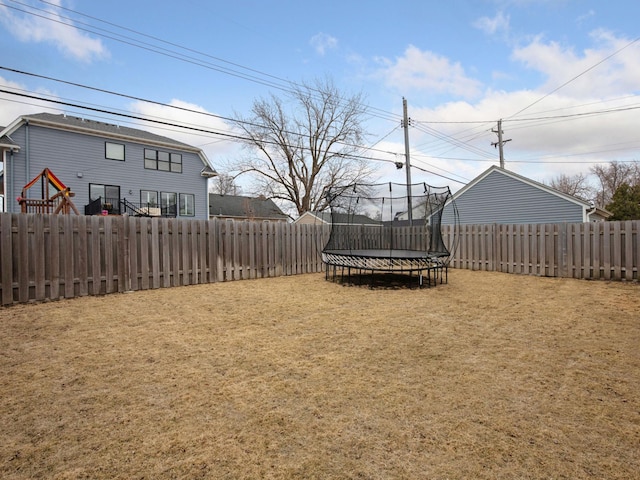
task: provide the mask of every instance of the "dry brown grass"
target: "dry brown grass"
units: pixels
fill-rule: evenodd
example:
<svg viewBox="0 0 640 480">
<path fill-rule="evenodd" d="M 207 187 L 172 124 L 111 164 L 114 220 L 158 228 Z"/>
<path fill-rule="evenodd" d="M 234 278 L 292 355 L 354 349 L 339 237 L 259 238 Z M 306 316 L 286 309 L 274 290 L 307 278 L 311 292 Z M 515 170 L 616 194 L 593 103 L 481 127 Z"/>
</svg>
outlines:
<svg viewBox="0 0 640 480">
<path fill-rule="evenodd" d="M 524 478 L 638 478 L 640 465 L 640 285 L 542 278 L 453 270 L 448 284 L 425 290 L 374 290 L 328 283 L 321 274 L 157 290 L 0 309 L 0 432 L 0 477 L 4 479 L 195 478 L 236 479 L 280 478 L 465 479 Z"/>
</svg>

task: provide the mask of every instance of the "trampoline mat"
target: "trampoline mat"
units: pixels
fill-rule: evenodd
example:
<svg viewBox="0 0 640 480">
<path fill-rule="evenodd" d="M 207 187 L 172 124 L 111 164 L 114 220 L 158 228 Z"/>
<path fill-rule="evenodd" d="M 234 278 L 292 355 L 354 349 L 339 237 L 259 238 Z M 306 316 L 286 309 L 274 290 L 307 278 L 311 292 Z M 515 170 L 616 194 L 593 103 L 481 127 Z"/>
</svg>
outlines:
<svg viewBox="0 0 640 480">
<path fill-rule="evenodd" d="M 369 270 L 390 271 L 415 271 L 441 267 L 442 265 L 438 260 L 438 256 L 424 251 L 396 249 L 367 249 L 355 250 L 352 249 L 348 250 L 326 250 L 322 252 L 322 260 L 329 265 L 351 268 L 356 268 Z"/>
</svg>

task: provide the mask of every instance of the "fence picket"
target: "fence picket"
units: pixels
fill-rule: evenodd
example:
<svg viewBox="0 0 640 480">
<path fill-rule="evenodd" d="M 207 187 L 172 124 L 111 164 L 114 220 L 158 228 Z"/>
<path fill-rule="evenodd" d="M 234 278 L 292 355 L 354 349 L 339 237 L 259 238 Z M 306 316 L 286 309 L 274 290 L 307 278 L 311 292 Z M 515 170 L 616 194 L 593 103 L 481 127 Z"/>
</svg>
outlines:
<svg viewBox="0 0 640 480">
<path fill-rule="evenodd" d="M 14 302 L 13 293 L 14 289 L 13 278 L 13 266 L 15 255 L 12 243 L 13 231 L 13 221 L 15 217 L 11 215 L 0 215 L 0 281 L 2 285 L 2 293 L 1 297 L 2 305 L 10 305 Z"/>
<path fill-rule="evenodd" d="M 632 280 L 634 270 L 633 266 L 636 265 L 637 267 L 637 263 L 634 264 L 633 245 L 633 237 L 634 221 L 626 221 L 624 225 L 623 233 L 624 237 L 624 270 L 625 276 L 623 277 L 627 280 Z M 637 255 L 636 260 L 637 262 Z"/>
<path fill-rule="evenodd" d="M 45 245 L 45 223 L 42 219 L 42 214 L 37 214 L 32 217 L 31 216 L 30 229 L 33 229 L 34 235 L 33 242 L 29 245 L 29 249 L 33 252 L 34 268 L 35 298 L 36 301 L 42 301 L 46 299 L 46 265 L 45 250 L 42 248 L 37 248 L 38 245 Z"/>
</svg>

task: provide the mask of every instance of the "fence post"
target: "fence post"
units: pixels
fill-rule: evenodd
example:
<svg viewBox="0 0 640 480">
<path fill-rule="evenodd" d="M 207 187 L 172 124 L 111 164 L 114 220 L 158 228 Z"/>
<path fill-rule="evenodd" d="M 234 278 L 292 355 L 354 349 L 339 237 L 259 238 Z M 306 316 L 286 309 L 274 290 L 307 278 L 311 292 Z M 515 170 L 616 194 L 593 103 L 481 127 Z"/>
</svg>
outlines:
<svg viewBox="0 0 640 480">
<path fill-rule="evenodd" d="M 14 214 L 8 213 L 0 213 L 0 280 L 2 287 L 2 305 L 4 306 L 13 304 L 13 262 L 14 254 L 12 246 L 12 226 Z"/>
<path fill-rule="evenodd" d="M 123 287 L 124 291 L 130 291 L 132 282 L 131 277 L 132 272 L 131 263 L 130 228 L 129 215 L 124 213 L 123 217 L 123 241 L 121 242 L 122 253 L 124 265 L 123 266 L 123 272 L 124 278 Z"/>
<path fill-rule="evenodd" d="M 568 250 L 567 241 L 568 237 L 567 232 L 567 221 L 559 225 L 558 246 L 558 276 L 562 278 L 568 277 Z"/>
</svg>

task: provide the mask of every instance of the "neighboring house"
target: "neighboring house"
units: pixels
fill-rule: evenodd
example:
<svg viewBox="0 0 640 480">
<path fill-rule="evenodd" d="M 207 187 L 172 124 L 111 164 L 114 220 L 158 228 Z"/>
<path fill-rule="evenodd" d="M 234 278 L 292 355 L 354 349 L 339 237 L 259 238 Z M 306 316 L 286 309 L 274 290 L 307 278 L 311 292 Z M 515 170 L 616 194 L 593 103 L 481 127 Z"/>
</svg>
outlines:
<svg viewBox="0 0 640 480">
<path fill-rule="evenodd" d="M 261 197 L 256 198 L 243 196 L 215 194 L 209 193 L 209 214 L 210 218 L 219 218 L 244 220 L 248 219 L 257 220 L 265 220 L 283 222 L 287 222 L 289 219 L 272 200 Z"/>
<path fill-rule="evenodd" d="M 61 114 L 40 113 L 22 116 L 0 131 L 0 156 L 4 169 L 5 210 L 11 212 L 20 212 L 20 206 L 16 200 L 25 185 L 47 168 L 75 194 L 73 201 L 81 213 L 135 213 L 203 219 L 208 219 L 208 178 L 217 175 L 201 149 L 147 131 Z M 31 188 L 26 198 L 35 198 L 39 193 L 39 188 Z"/>
<path fill-rule="evenodd" d="M 0 171 L 0 212 L 4 212 L 5 210 L 4 206 L 5 202 L 4 191 L 4 171 Z"/>
<path fill-rule="evenodd" d="M 359 214 L 352 215 L 339 213 L 333 215 L 333 221 L 335 225 L 363 225 L 380 226 L 382 222 L 371 219 L 365 215 Z M 311 212 L 309 211 L 304 213 L 295 220 L 294 223 L 301 224 L 319 224 L 332 225 L 332 216 L 331 212 Z"/>
<path fill-rule="evenodd" d="M 590 203 L 497 166 L 492 166 L 454 194 L 453 199 L 458 212 L 460 224 L 485 224 L 490 223 L 513 224 L 536 223 L 577 223 L 606 220 L 611 214 L 604 210 L 593 207 Z M 455 224 L 455 219 L 452 206 L 450 202 L 443 211 L 442 224 Z"/>
<path fill-rule="evenodd" d="M 6 163 L 4 162 L 5 152 L 10 153 L 19 151 L 19 146 L 15 143 L 7 136 L 1 133 L 0 134 L 0 212 L 6 212 L 5 181 L 4 168 Z M 4 132 L 5 128 L 0 126 L 0 132 Z"/>
</svg>

